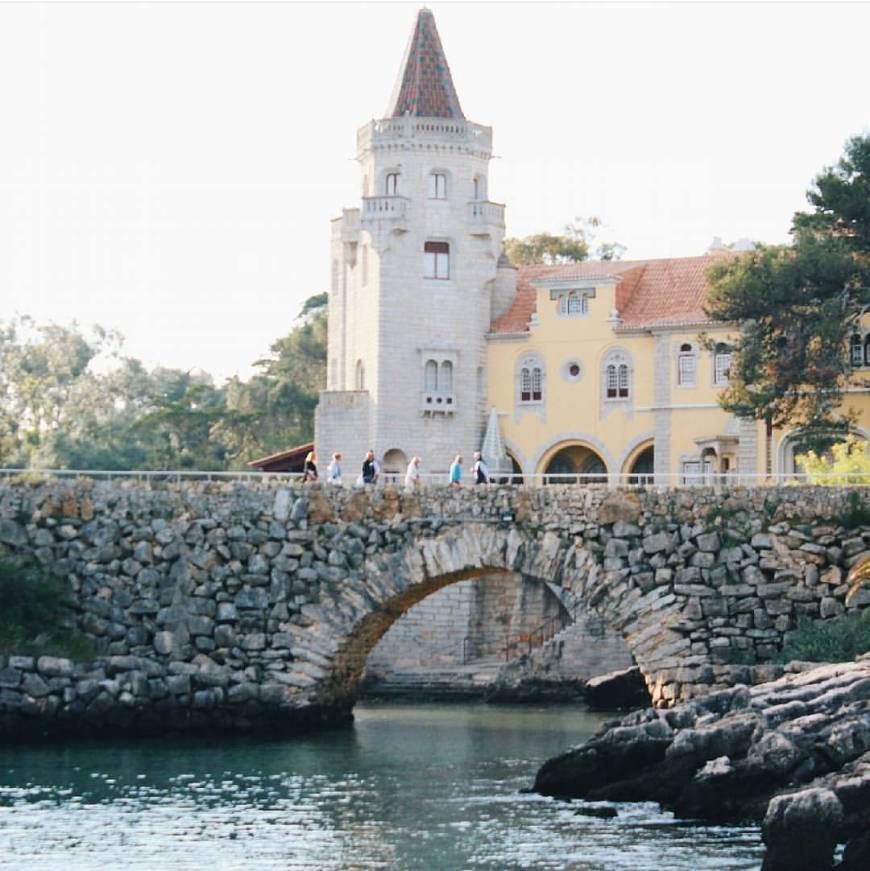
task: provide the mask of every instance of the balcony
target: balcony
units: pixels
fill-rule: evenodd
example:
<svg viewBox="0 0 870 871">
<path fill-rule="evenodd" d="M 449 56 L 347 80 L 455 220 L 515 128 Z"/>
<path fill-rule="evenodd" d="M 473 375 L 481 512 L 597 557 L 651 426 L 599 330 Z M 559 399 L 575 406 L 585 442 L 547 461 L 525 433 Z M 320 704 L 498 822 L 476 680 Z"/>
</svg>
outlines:
<svg viewBox="0 0 870 871">
<path fill-rule="evenodd" d="M 424 414 L 453 414 L 455 410 L 454 397 L 453 393 L 448 393 L 424 391 L 421 395 L 421 412 Z"/>
<path fill-rule="evenodd" d="M 468 203 L 469 214 L 469 218 L 472 224 L 482 228 L 491 226 L 501 228 L 505 228 L 504 217 L 505 205 L 489 201 L 472 201 Z"/>
<path fill-rule="evenodd" d="M 363 197 L 363 201 L 361 218 L 363 226 L 376 222 L 391 222 L 397 225 L 405 221 L 408 200 L 406 197 L 396 196 L 379 196 L 375 197 Z"/>
</svg>

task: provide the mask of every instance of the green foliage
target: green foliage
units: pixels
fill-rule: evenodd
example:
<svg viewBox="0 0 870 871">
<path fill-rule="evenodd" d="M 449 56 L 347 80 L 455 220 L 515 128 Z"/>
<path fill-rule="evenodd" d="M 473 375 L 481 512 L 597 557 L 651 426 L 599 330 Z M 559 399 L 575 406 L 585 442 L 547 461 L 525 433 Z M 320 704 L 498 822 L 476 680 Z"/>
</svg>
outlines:
<svg viewBox="0 0 870 871">
<path fill-rule="evenodd" d="M 835 486 L 843 486 L 870 483 L 870 459 L 867 442 L 851 435 L 843 442 L 833 445 L 828 454 L 820 455 L 812 451 L 796 457 L 796 462 L 800 464 L 812 484 Z M 858 496 L 854 493 L 849 496 Z"/>
<path fill-rule="evenodd" d="M 797 660 L 820 662 L 833 662 L 852 661 L 857 656 L 870 650 L 870 620 L 866 616 L 854 615 L 834 621 L 814 621 L 807 618 L 799 618 L 797 629 L 788 635 L 784 647 L 774 660 L 781 663 Z"/>
<path fill-rule="evenodd" d="M 70 627 L 72 600 L 68 584 L 63 578 L 46 571 L 34 563 L 7 559 L 0 561 L 0 652 L 6 654 L 63 656 L 74 659 L 89 659 L 96 654 L 91 641 Z"/>
<path fill-rule="evenodd" d="M 870 507 L 859 492 L 853 491 L 847 495 L 847 504 L 845 510 L 838 516 L 834 518 L 835 522 L 839 525 L 847 529 L 854 529 L 863 526 L 870 526 Z"/>
<path fill-rule="evenodd" d="M 867 194 L 870 165 L 870 138 L 856 138 L 847 143 L 847 152 L 836 168 L 828 169 L 818 176 L 807 198 L 816 211 L 794 215 L 792 245 L 782 246 L 759 245 L 745 255 L 724 258 L 709 268 L 711 286 L 706 310 L 713 320 L 739 325 L 739 336 L 735 343 L 728 388 L 719 396 L 722 407 L 740 417 L 766 421 L 770 428 L 799 427 L 798 449 L 824 451 L 849 431 L 856 413 L 842 407 L 843 392 L 851 372 L 847 341 L 868 302 L 870 275 L 870 207 Z"/>
<path fill-rule="evenodd" d="M 509 238 L 504 240 L 504 250 L 513 265 L 518 266 L 542 264 L 549 265 L 579 262 L 587 259 L 590 254 L 590 249 L 595 237 L 595 230 L 603 224 L 597 216 L 585 219 L 577 218 L 573 224 L 566 225 L 563 235 L 541 233 L 522 238 Z M 600 260 L 619 260 L 626 248 L 617 242 L 600 243 L 594 252 Z"/>
<path fill-rule="evenodd" d="M 311 439 L 318 392 L 324 386 L 326 366 L 326 293 L 308 298 L 291 333 L 273 343 L 270 355 L 254 364 L 259 371 L 246 382 L 235 377 L 219 388 L 207 372 L 159 368 L 149 371 L 138 360 L 121 356 L 121 337 L 97 328 L 88 336 L 77 327 L 38 326 L 25 317 L 0 325 L 0 466 L 30 468 L 103 469 L 188 469 L 217 470 L 245 466 L 249 460 Z"/>
</svg>

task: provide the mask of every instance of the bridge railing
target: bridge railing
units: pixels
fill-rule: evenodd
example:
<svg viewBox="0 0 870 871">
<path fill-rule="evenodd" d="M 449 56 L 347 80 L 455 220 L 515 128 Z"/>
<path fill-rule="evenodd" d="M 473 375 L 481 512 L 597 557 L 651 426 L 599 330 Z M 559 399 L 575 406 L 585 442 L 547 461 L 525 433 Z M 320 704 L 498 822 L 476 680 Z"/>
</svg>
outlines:
<svg viewBox="0 0 870 871">
<path fill-rule="evenodd" d="M 558 473 L 517 474 L 493 476 L 490 484 L 536 487 L 559 485 L 602 488 L 648 488 L 671 489 L 735 486 L 771 486 L 823 484 L 856 487 L 870 487 L 870 473 L 815 473 L 781 472 L 772 474 L 731 472 L 727 473 L 688 474 L 673 472 L 639 473 Z M 184 481 L 301 482 L 300 473 L 246 471 L 50 469 L 0 468 L 0 479 L 20 476 L 68 479 L 87 478 L 101 480 L 130 480 L 147 482 L 180 483 Z M 420 487 L 450 487 L 448 472 L 420 473 Z M 384 472 L 374 486 L 390 485 L 404 487 L 404 475 L 397 472 Z M 358 487 L 358 479 L 351 475 L 345 477 L 340 485 L 334 485 L 321 478 L 320 483 L 326 486 Z M 459 487 L 475 486 L 471 475 L 467 474 Z"/>
</svg>

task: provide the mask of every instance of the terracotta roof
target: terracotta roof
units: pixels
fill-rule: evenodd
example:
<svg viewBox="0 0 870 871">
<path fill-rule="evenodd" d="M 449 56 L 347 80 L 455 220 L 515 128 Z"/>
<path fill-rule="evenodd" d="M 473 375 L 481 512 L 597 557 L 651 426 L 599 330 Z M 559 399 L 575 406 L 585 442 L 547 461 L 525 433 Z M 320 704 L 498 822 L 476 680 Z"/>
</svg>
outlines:
<svg viewBox="0 0 870 871">
<path fill-rule="evenodd" d="M 394 117 L 408 115 L 424 117 L 464 119 L 446 58 L 431 10 L 424 8 L 419 11 L 416 23 L 406 50 L 388 114 Z"/>
<path fill-rule="evenodd" d="M 622 326 L 630 328 L 702 323 L 710 320 L 702 308 L 709 287 L 704 273 L 710 264 L 724 256 L 731 256 L 729 252 L 713 252 L 695 257 L 627 261 L 586 261 L 575 264 L 519 267 L 516 296 L 510 308 L 492 324 L 491 331 L 495 333 L 522 332 L 528 330 L 528 323 L 535 308 L 536 290 L 532 282 L 538 279 L 550 278 L 587 280 L 600 275 L 617 277 L 616 303 Z"/>
</svg>

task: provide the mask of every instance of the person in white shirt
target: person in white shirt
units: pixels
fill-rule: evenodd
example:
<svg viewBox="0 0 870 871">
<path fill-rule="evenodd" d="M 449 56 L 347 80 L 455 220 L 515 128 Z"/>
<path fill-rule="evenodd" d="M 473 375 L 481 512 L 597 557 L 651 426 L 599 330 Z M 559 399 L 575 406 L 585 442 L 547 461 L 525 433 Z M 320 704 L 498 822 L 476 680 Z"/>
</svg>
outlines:
<svg viewBox="0 0 870 871">
<path fill-rule="evenodd" d="M 341 485 L 342 481 L 342 472 L 340 462 L 342 457 L 341 453 L 337 452 L 332 454 L 332 459 L 327 470 L 327 480 L 329 484 L 336 485 Z"/>
<path fill-rule="evenodd" d="M 414 456 L 410 462 L 407 468 L 405 479 L 405 487 L 409 489 L 415 489 L 419 487 L 421 483 L 420 472 L 419 467 L 422 459 L 418 456 Z"/>
</svg>

